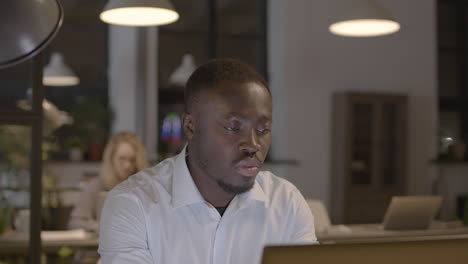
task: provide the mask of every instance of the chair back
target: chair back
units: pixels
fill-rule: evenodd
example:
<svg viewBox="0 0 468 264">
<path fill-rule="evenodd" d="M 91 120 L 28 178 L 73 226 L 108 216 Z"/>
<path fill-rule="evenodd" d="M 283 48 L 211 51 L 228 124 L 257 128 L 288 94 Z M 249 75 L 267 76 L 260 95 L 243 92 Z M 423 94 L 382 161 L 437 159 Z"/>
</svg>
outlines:
<svg viewBox="0 0 468 264">
<path fill-rule="evenodd" d="M 331 226 L 331 223 L 327 209 L 321 200 L 315 199 L 308 199 L 306 200 L 311 210 L 314 217 L 314 219 L 315 229 L 317 233 L 324 232 L 327 228 Z"/>
</svg>

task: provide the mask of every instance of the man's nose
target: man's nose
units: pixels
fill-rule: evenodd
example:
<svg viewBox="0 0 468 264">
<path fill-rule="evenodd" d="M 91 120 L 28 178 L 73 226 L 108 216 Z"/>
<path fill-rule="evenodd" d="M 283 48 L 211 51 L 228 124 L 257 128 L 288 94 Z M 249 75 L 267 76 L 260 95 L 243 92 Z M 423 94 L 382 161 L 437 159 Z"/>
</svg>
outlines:
<svg viewBox="0 0 468 264">
<path fill-rule="evenodd" d="M 243 141 L 241 145 L 241 150 L 246 153 L 250 153 L 249 154 L 258 152 L 260 150 L 260 146 L 258 136 L 255 130 L 253 129 L 247 133 L 246 134 Z"/>
</svg>

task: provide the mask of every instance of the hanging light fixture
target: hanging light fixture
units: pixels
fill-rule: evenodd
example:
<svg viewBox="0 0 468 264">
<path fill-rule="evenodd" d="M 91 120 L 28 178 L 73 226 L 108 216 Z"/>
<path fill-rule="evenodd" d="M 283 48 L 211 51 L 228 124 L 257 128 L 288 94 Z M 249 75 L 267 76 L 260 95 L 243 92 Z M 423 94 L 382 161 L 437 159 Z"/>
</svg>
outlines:
<svg viewBox="0 0 468 264">
<path fill-rule="evenodd" d="M 49 86 L 70 86 L 79 84 L 79 79 L 73 71 L 65 63 L 62 54 L 58 53 L 53 53 L 50 60 L 49 64 L 45 66 L 44 70 L 43 79 L 43 84 Z"/>
<path fill-rule="evenodd" d="M 394 19 L 386 9 L 373 0 L 354 0 L 352 8 L 337 22 L 330 25 L 328 30 L 332 33 L 338 35 L 352 37 L 367 37 L 387 35 L 397 32 L 400 28 L 400 24 Z"/>
<path fill-rule="evenodd" d="M 44 49 L 52 40 L 56 35 L 62 24 L 63 18 L 63 11 L 59 0 L 40 0 L 29 1 L 7 0 L 1 0 L 0 5 L 0 16 L 2 20 L 0 24 L 0 37 L 1 41 L 0 58 L 0 69 L 16 65 L 33 57 Z"/>
<path fill-rule="evenodd" d="M 175 22 L 179 18 L 179 14 L 175 10 L 172 4 L 167 0 L 109 0 L 106 5 L 103 12 L 100 15 L 100 19 L 106 23 L 129 26 L 154 26 L 163 25 Z"/>
</svg>

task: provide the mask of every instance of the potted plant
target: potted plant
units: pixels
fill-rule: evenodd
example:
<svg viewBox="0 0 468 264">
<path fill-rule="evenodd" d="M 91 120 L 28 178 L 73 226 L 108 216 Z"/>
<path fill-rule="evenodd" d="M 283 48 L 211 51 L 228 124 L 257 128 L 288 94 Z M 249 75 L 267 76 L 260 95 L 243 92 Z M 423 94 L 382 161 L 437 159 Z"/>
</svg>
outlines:
<svg viewBox="0 0 468 264">
<path fill-rule="evenodd" d="M 0 191 L 0 235 L 1 235 L 9 229 L 13 223 L 14 211 L 13 207 L 10 206 L 7 200 L 4 196 L 1 190 Z"/>
<path fill-rule="evenodd" d="M 79 161 L 83 160 L 84 150 L 86 145 L 83 139 L 77 136 L 73 136 L 71 137 L 65 141 L 65 146 L 68 151 L 68 158 L 72 161 Z"/>
<path fill-rule="evenodd" d="M 109 135 L 109 129 L 112 118 L 112 113 L 108 107 L 104 99 L 97 97 L 80 97 L 77 101 L 71 112 L 74 119 L 72 130 L 73 137 L 81 139 L 83 144 L 86 148 L 88 160 L 100 160 L 101 158 L 105 143 Z"/>
</svg>

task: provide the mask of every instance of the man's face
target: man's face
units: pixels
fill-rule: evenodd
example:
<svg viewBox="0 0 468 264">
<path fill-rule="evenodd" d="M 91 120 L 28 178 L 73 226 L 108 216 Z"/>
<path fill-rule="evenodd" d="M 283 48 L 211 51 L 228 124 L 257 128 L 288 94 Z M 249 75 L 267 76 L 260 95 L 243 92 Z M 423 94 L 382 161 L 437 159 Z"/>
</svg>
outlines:
<svg viewBox="0 0 468 264">
<path fill-rule="evenodd" d="M 271 141 L 272 105 L 271 96 L 264 86 L 251 82 L 241 84 L 226 81 L 218 84 L 214 90 L 205 90 L 196 95 L 197 99 L 193 105 L 189 118 L 192 118 L 193 130 L 187 136 L 189 140 L 189 155 L 193 164 L 202 173 L 201 177 L 207 177 L 210 181 L 214 181 L 226 192 L 233 194 L 243 193 L 252 187 L 259 169 L 266 157 Z"/>
</svg>

